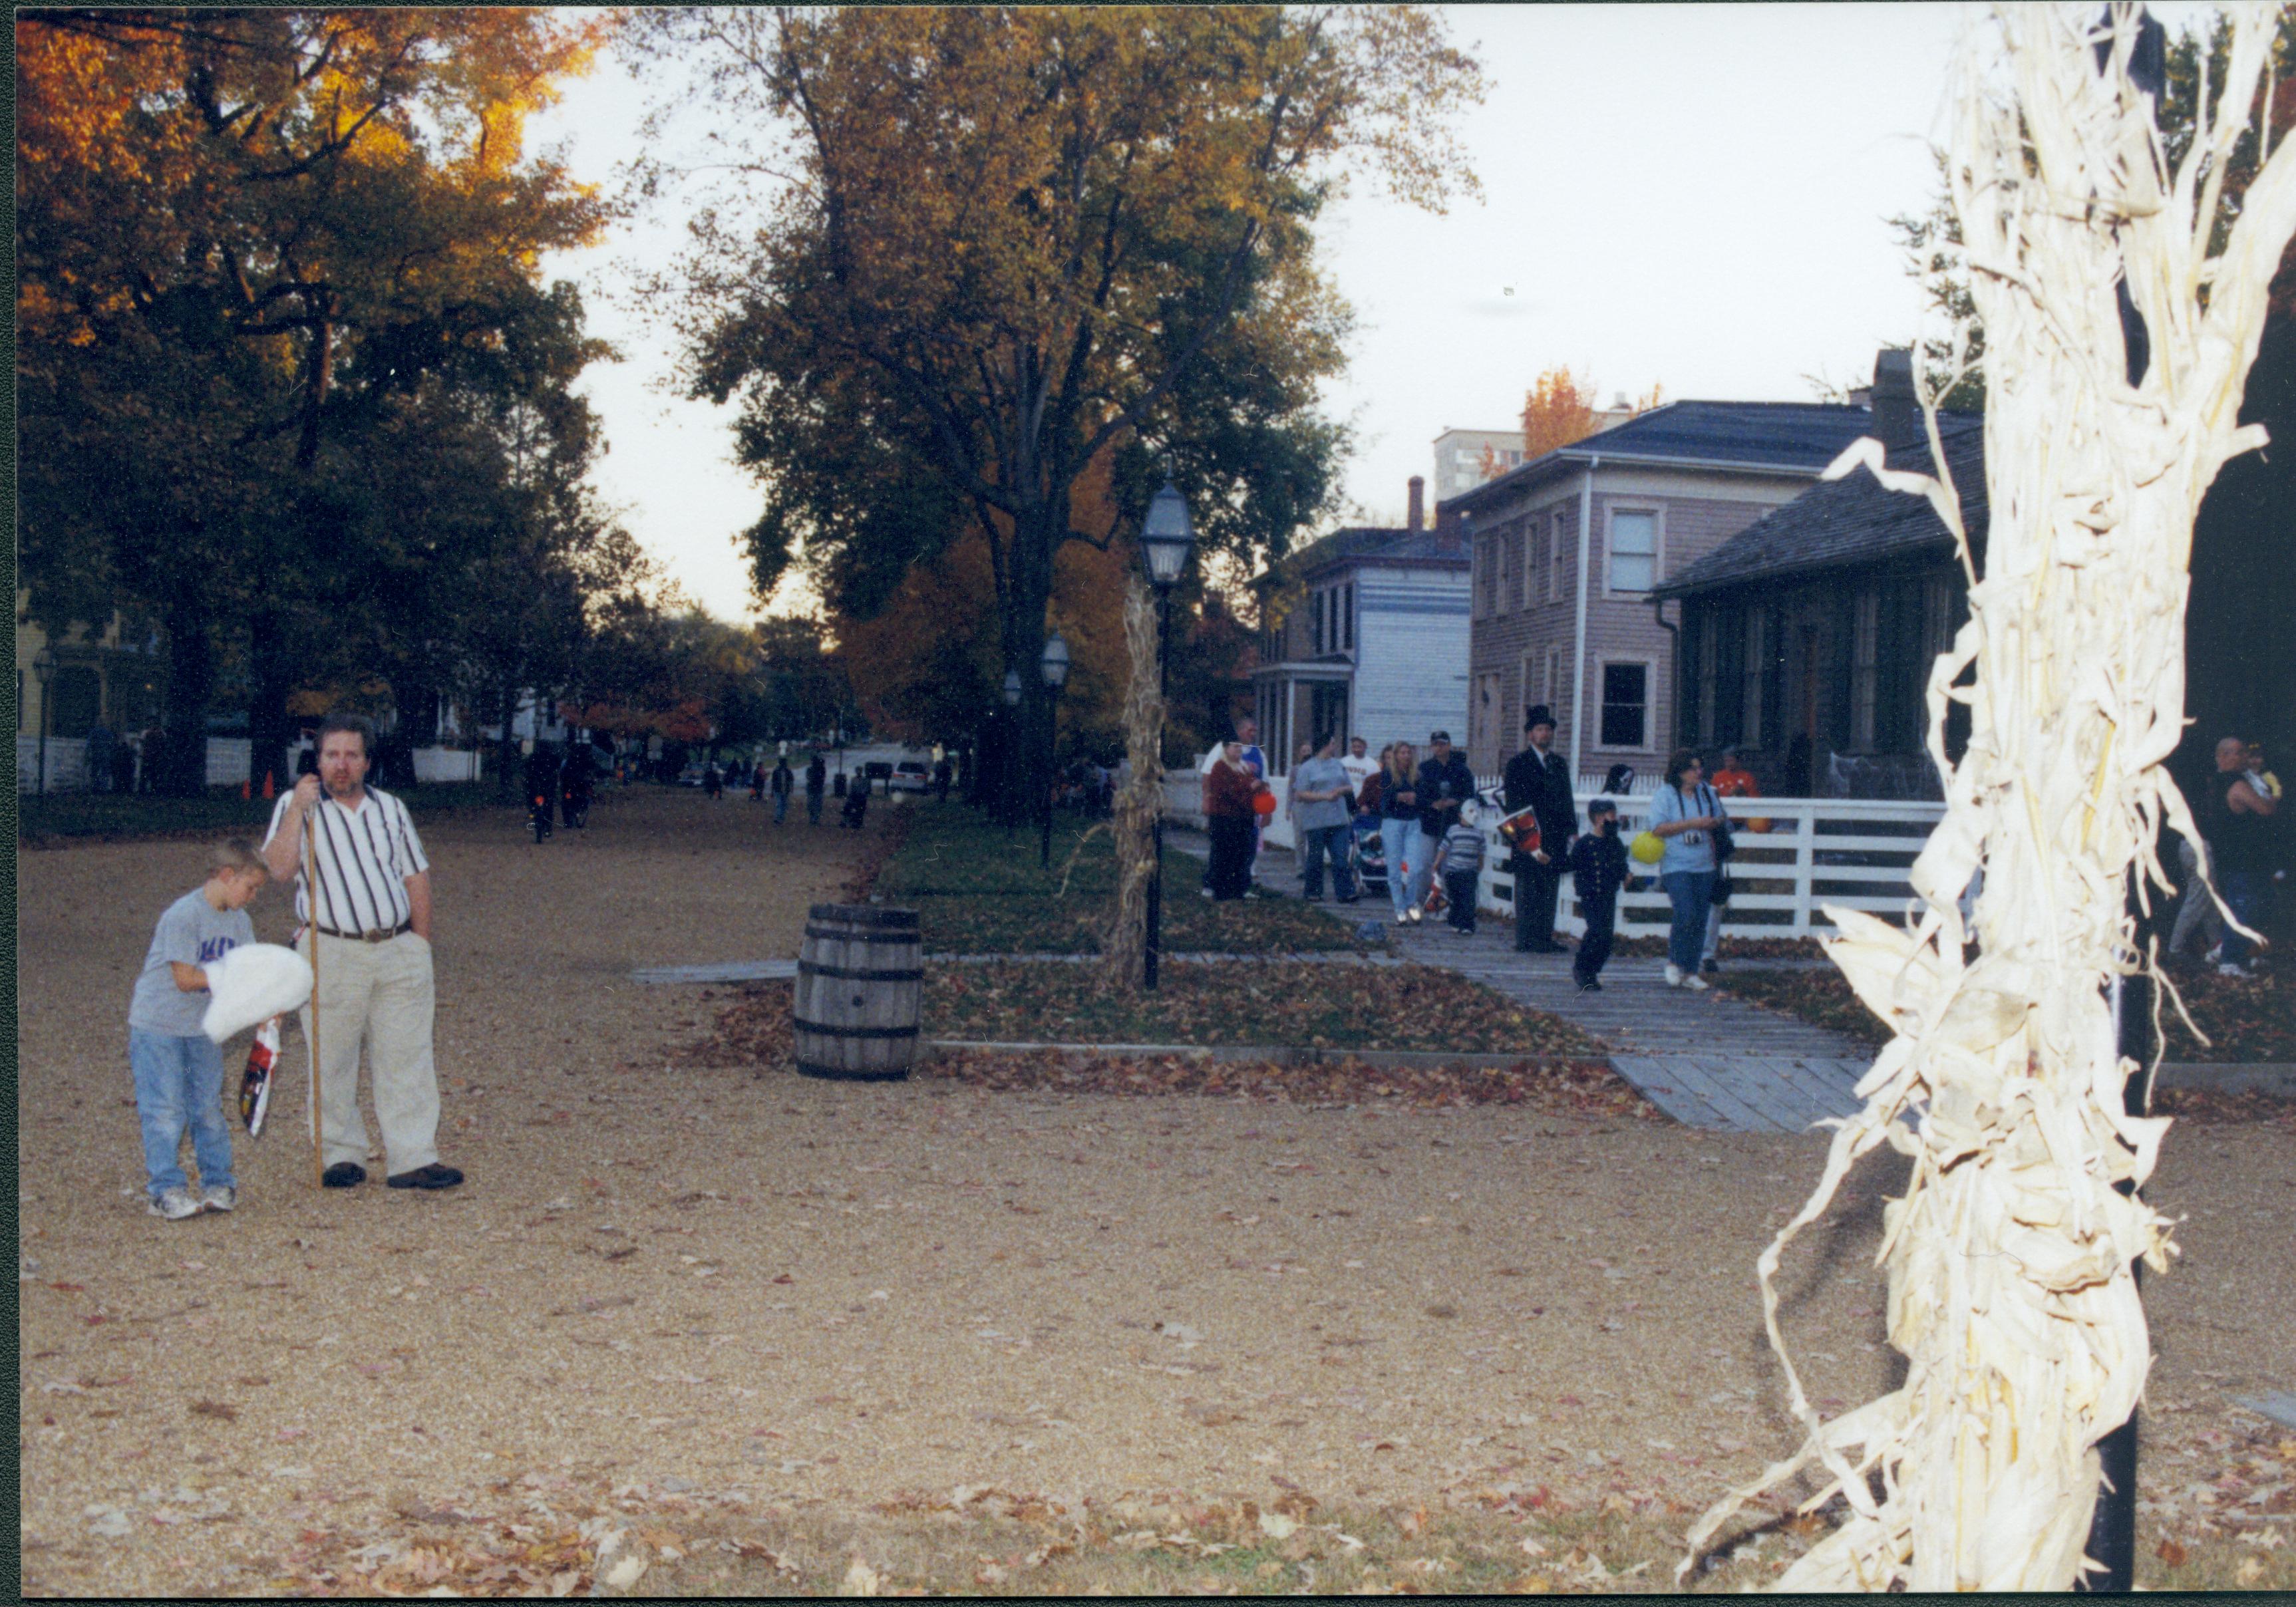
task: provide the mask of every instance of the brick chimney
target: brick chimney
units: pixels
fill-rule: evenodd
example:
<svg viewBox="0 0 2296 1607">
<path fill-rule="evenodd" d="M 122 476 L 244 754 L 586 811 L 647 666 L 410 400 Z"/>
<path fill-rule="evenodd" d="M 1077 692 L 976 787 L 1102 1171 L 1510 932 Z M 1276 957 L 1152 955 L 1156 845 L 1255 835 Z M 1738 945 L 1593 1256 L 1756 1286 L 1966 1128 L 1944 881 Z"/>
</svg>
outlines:
<svg viewBox="0 0 2296 1607">
<path fill-rule="evenodd" d="M 1888 449 L 1919 442 L 1926 431 L 1913 380 L 1912 354 L 1909 350 L 1883 348 L 1877 356 L 1870 404 L 1872 418 L 1869 433 Z"/>
<path fill-rule="evenodd" d="M 1435 549 L 1438 553 L 1447 556 L 1460 556 L 1465 552 L 1465 517 L 1446 504 L 1439 503 L 1434 524 Z"/>
<path fill-rule="evenodd" d="M 1424 483 L 1423 477 L 1414 475 L 1408 479 L 1408 506 L 1406 529 L 1417 533 L 1423 526 L 1423 499 Z"/>
</svg>

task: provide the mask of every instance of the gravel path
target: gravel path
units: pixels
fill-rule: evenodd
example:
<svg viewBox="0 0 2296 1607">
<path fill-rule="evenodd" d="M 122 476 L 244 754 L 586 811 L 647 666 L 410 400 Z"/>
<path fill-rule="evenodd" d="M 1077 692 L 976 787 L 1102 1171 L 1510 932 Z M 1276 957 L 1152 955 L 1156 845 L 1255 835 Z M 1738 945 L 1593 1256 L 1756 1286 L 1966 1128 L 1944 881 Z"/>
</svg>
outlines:
<svg viewBox="0 0 2296 1607">
<path fill-rule="evenodd" d="M 315 1191 L 301 1143 L 301 1049 L 292 1041 L 275 1128 L 258 1146 L 239 1136 L 243 1202 L 235 1215 L 169 1225 L 146 1218 L 120 1024 L 130 979 L 160 907 L 198 877 L 196 844 L 120 844 L 28 854 L 20 861 L 20 1364 L 24 1585 L 29 1593 L 238 1593 L 272 1586 L 323 1536 L 373 1541 L 466 1512 L 581 1514 L 631 1487 L 745 1511 L 777 1500 L 856 1509 L 908 1492 L 988 1485 L 1103 1501 L 1152 1489 L 1405 1505 L 1496 1486 L 1701 1502 L 1792 1443 L 1751 1283 L 1754 1255 L 1816 1177 L 1823 1141 L 1558 1120 L 1493 1107 L 1452 1111 L 1314 1111 L 1216 1100 L 996 1095 L 937 1082 L 852 1087 L 665 1062 L 708 1019 L 702 994 L 634 983 L 632 967 L 794 955 L 807 902 L 836 894 L 894 813 L 873 810 L 868 835 L 770 825 L 749 801 L 649 791 L 602 799 L 588 837 L 533 847 L 512 814 L 442 821 L 427 836 L 439 882 L 443 1155 L 472 1181 L 444 1195 Z M 2226 1399 L 2296 1379 L 2296 1292 L 2286 1235 L 2296 1146 L 2280 1127 L 2183 1127 L 2169 1139 L 2156 1196 L 2185 1222 L 2179 1269 L 2147 1284 L 2159 1356 L 2148 1448 L 2224 1421 Z M 1790 1260 L 1789 1318 L 1814 1394 L 1833 1409 L 1887 1386 L 1872 1253 L 1886 1172 L 1870 1170 L 1837 1227 Z M 275 890 L 255 909 L 259 934 L 283 937 L 288 900 Z"/>
</svg>

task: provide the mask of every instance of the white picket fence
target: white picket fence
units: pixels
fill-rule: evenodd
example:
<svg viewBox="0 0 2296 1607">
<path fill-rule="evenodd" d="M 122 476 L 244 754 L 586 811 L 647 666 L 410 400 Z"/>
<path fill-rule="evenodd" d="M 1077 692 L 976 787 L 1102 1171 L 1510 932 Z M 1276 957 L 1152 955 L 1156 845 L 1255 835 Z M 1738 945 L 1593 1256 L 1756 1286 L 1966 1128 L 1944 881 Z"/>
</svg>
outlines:
<svg viewBox="0 0 2296 1607">
<path fill-rule="evenodd" d="M 1797 938 L 1832 933 L 1820 906 L 1828 904 L 1886 915 L 1900 914 L 1914 896 L 1908 879 L 1910 867 L 1944 810 L 1938 802 L 1782 798 L 1739 800 L 1733 809 L 1737 849 L 1730 867 L 1735 891 L 1725 912 L 1724 934 L 1751 938 Z M 1670 927 L 1670 903 L 1653 875 L 1620 894 L 1616 931 L 1622 936 L 1663 935 Z M 1487 810 L 1487 857 L 1480 885 L 1480 908 L 1512 919 L 1514 879 Z M 1606 794 L 1583 783 L 1578 799 L 1582 823 L 1587 804 L 1597 796 L 1611 796 L 1620 808 L 1621 837 L 1630 840 L 1647 824 L 1652 793 L 1639 780 L 1633 794 Z M 1201 829 L 1201 776 L 1188 773 L 1167 775 L 1166 818 Z M 1278 805 L 1262 835 L 1266 844 L 1289 849 L 1296 843 L 1286 805 L 1288 777 L 1270 780 Z M 1557 927 L 1576 936 L 1585 925 L 1566 882 Z M 1494 787 L 1498 778 L 1479 777 L 1479 787 Z"/>
</svg>

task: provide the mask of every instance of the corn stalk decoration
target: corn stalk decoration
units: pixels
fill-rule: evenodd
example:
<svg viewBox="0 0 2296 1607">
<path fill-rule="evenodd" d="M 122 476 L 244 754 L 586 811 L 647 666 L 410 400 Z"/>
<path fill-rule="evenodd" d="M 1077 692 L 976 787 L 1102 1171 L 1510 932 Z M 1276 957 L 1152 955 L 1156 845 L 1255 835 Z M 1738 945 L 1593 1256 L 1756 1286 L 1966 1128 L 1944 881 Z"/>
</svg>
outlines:
<svg viewBox="0 0 2296 1607">
<path fill-rule="evenodd" d="M 1160 755 L 1165 705 L 1159 688 L 1158 614 L 1146 586 L 1136 575 L 1128 578 L 1123 617 L 1129 659 L 1129 681 L 1123 711 L 1131 779 L 1113 800 L 1111 824 L 1118 865 L 1117 899 L 1102 966 L 1107 983 L 1122 991 L 1137 993 L 1144 988 L 1147 891 L 1150 878 L 1161 873 L 1156 862 L 1153 828 L 1163 804 L 1163 772 Z"/>
<path fill-rule="evenodd" d="M 2183 729 L 2185 613 L 2194 516 L 2221 464 L 2266 439 L 2236 419 L 2264 321 L 2267 284 L 2296 225 L 2296 163 L 2284 148 L 2264 161 L 2219 256 L 2209 254 L 2224 175 L 2267 66 L 2268 17 L 2240 12 L 2223 90 L 2171 175 L 2146 95 L 2129 78 L 2136 8 L 2082 4 L 2007 7 L 1965 38 L 1957 69 L 1948 172 L 1986 345 L 1987 572 L 1979 578 L 1931 409 L 1928 436 L 1939 478 L 1886 471 L 1875 443 L 1860 441 L 1828 473 L 1866 464 L 1889 488 L 1926 495 L 1955 537 L 1970 585 L 1970 618 L 1927 683 L 1928 750 L 1946 781 L 1947 812 L 1911 872 L 1923 906 L 1906 931 L 1839 907 L 1828 954 L 1895 1035 L 1857 1087 L 1864 1109 L 1839 1126 L 1815 1193 L 1759 1259 L 1766 1324 L 1808 1438 L 1800 1450 L 1710 1511 L 1689 1537 L 1693 1558 L 1745 1501 L 1815 1467 L 1822 1479 L 1805 1512 L 1841 1497 L 1845 1519 L 1778 1580 L 1780 1590 L 2062 1590 L 2095 1565 L 2082 1555 L 2101 1478 L 2096 1442 L 2128 1419 L 2143 1391 L 2151 1356 L 2135 1265 L 2169 1266 L 2169 1224 L 2132 1191 L 2152 1173 L 2168 1120 L 2124 1113 L 2126 1078 L 2104 991 L 2112 973 L 2150 972 L 2174 996 L 2125 912 L 2128 881 L 2169 887 L 2152 845 L 2163 820 L 2193 836 L 2188 806 L 2162 767 Z M 1785 1244 L 1824 1212 L 1850 1167 L 1885 1142 L 1912 1160 L 1909 1186 L 1885 1211 L 1888 1336 L 1908 1363 L 1902 1388 L 1829 1422 L 1812 1410 L 1779 1331 L 1775 1279 Z M 2117 285 L 2122 279 L 2151 343 L 2141 381 L 2131 384 Z M 1971 736 L 1957 766 L 1943 747 L 1948 703 L 1968 706 Z M 1984 879 L 1966 930 L 1956 902 L 1981 868 Z"/>
</svg>

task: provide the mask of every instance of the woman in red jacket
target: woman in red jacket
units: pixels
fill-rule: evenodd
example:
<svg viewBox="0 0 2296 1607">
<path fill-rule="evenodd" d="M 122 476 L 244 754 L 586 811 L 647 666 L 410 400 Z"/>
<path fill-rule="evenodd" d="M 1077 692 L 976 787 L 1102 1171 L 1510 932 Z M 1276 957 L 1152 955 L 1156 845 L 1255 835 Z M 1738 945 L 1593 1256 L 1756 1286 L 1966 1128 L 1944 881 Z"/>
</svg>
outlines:
<svg viewBox="0 0 2296 1607">
<path fill-rule="evenodd" d="M 1203 803 L 1210 844 L 1210 884 L 1216 901 L 1242 898 L 1249 884 L 1255 823 L 1252 799 L 1259 779 L 1242 759 L 1240 742 L 1228 741 L 1205 776 Z"/>
</svg>

